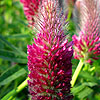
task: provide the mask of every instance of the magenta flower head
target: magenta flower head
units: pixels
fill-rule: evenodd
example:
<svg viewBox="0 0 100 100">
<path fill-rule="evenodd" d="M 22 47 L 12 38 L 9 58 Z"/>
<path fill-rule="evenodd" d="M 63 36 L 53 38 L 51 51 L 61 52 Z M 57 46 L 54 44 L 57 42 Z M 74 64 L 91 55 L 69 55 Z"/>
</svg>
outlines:
<svg viewBox="0 0 100 100">
<path fill-rule="evenodd" d="M 100 12 L 99 11 L 100 9 L 99 9 L 97 4 L 100 4 L 100 3 L 97 3 L 100 1 L 94 0 L 84 0 L 80 2 L 80 4 L 82 8 L 80 9 L 81 15 L 80 14 L 81 24 L 80 23 L 81 28 L 80 26 L 81 31 L 79 32 L 79 36 L 74 35 L 73 37 L 74 47 L 75 47 L 74 50 L 74 54 L 76 59 L 81 59 L 81 58 L 85 60 L 85 62 L 92 63 L 90 62 L 94 59 L 99 59 L 100 57 L 100 32 L 99 34 L 100 30 L 100 14 L 99 16 Z"/>
<path fill-rule="evenodd" d="M 38 12 L 38 10 L 41 0 L 21 0 L 19 1 L 23 4 L 24 10 L 24 12 L 28 21 L 29 21 L 29 25 L 34 25 L 34 17 Z"/>
<path fill-rule="evenodd" d="M 61 13 L 61 10 L 59 14 L 59 11 L 58 6 L 59 6 L 57 1 L 53 0 L 42 0 L 41 6 L 39 8 L 38 14 L 36 18 L 37 27 L 38 31 L 36 38 L 35 37 L 34 42 L 32 45 L 28 45 L 28 68 L 30 72 L 29 76 L 30 80 L 28 82 L 29 87 L 29 91 L 31 95 L 32 100 L 71 100 L 72 96 L 70 93 L 71 84 L 70 84 L 72 73 L 72 67 L 71 60 L 73 53 L 72 46 L 72 42 L 68 42 L 65 35 L 64 34 L 63 28 L 66 23 L 63 22 L 65 22 L 65 18 L 64 17 Z"/>
</svg>

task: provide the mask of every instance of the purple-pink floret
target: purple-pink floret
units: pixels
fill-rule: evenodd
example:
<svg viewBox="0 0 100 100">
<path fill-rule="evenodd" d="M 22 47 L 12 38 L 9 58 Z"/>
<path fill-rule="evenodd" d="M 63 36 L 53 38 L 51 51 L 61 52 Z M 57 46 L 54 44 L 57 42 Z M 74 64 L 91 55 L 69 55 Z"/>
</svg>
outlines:
<svg viewBox="0 0 100 100">
<path fill-rule="evenodd" d="M 73 53 L 72 44 L 72 42 L 68 42 L 65 35 L 64 36 L 64 32 L 62 28 L 63 24 L 59 21 L 63 20 L 60 18 L 58 13 L 57 10 L 57 4 L 54 3 L 54 0 L 43 0 L 43 4 L 42 6 L 44 11 L 42 13 L 42 7 L 41 10 L 42 19 L 38 18 L 41 24 L 40 23 L 39 33 L 37 33 L 37 37 L 34 39 L 34 43 L 32 45 L 28 45 L 28 51 L 27 49 L 28 55 L 28 68 L 30 72 L 29 76 L 30 80 L 28 80 L 29 90 L 32 100 L 70 100 L 72 99 L 72 95 L 70 93 L 71 84 L 70 83 L 72 75 L 72 66 L 71 61 Z M 44 1 L 48 1 L 49 2 L 44 2 Z"/>
</svg>

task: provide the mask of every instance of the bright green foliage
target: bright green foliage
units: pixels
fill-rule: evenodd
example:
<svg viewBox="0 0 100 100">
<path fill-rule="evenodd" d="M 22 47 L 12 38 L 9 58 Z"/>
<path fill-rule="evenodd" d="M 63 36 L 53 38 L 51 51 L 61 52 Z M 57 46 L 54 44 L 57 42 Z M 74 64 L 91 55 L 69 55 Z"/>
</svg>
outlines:
<svg viewBox="0 0 100 100">
<path fill-rule="evenodd" d="M 33 32 L 34 31 L 27 26 L 28 21 L 27 23 L 22 7 L 22 6 L 19 1 L 20 0 L 0 0 L 0 99 L 12 90 L 17 88 L 26 78 L 28 74 L 27 63 L 27 44 L 31 44 L 32 41 L 33 43 L 33 36 L 34 38 Z M 100 59 L 95 61 L 94 62 L 92 65 L 86 64 L 82 67 L 82 70 L 79 75 L 74 87 L 72 88 L 72 92 L 74 96 L 74 99 L 72 100 L 100 100 Z M 29 98 L 28 87 L 21 91 L 23 92 L 18 93 L 12 100 L 29 100 Z M 75 25 L 72 23 L 74 23 L 71 19 L 69 22 L 69 31 L 68 35 L 70 39 L 68 40 L 72 41 L 71 40 L 72 35 L 76 33 L 75 30 Z M 72 59 L 73 67 L 73 74 L 78 64 L 78 60 Z"/>
<path fill-rule="evenodd" d="M 13 89 L 16 89 L 19 84 L 23 82 L 26 78 L 28 74 L 27 61 L 27 44 L 31 44 L 33 34 L 31 29 L 29 28 L 28 28 L 26 19 L 24 15 L 23 8 L 22 10 L 22 6 L 19 1 L 20 0 L 1 0 L 0 3 L 0 100 L 1 100 L 1 98 Z M 26 98 L 26 100 L 27 100 L 28 96 L 28 90 L 26 87 L 21 93 L 17 95 L 15 100 L 22 100 Z"/>
<path fill-rule="evenodd" d="M 100 86 L 99 88 L 100 84 L 100 60 L 95 60 L 97 61 L 94 61 L 93 65 L 85 64 L 85 66 L 83 66 L 83 68 L 78 77 L 77 83 L 76 81 L 74 88 L 73 86 L 72 91 L 72 92 L 74 95 L 75 96 L 73 100 L 88 100 L 86 99 L 93 100 L 100 100 L 100 96 L 99 98 L 100 94 Z M 73 63 L 74 65 L 74 62 Z"/>
</svg>

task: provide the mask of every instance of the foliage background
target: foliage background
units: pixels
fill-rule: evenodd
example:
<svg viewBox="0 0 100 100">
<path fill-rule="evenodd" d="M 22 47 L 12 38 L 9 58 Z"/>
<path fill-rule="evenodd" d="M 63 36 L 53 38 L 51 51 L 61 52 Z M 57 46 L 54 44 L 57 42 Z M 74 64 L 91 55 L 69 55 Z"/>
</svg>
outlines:
<svg viewBox="0 0 100 100">
<path fill-rule="evenodd" d="M 27 44 L 32 44 L 34 35 L 33 36 L 34 32 L 27 26 L 27 22 L 25 17 L 24 14 L 22 6 L 19 1 L 20 0 L 1 0 L 0 3 L 0 99 L 9 92 L 13 89 L 16 89 L 19 84 L 23 82 L 26 78 L 28 74 L 27 61 Z M 92 66 L 90 65 L 86 65 L 81 72 L 76 83 L 75 87 L 72 88 L 72 92 L 74 96 L 74 99 L 72 100 L 100 100 L 100 60 L 96 61 L 95 61 Z M 29 97 L 28 88 L 26 87 L 23 91 L 16 95 L 13 100 L 27 100 L 31 99 Z M 69 35 L 70 41 L 72 36 L 75 32 L 75 27 L 72 20 L 70 20 L 70 21 Z M 80 61 L 73 59 L 72 59 L 73 67 L 73 74 L 79 62 Z"/>
</svg>

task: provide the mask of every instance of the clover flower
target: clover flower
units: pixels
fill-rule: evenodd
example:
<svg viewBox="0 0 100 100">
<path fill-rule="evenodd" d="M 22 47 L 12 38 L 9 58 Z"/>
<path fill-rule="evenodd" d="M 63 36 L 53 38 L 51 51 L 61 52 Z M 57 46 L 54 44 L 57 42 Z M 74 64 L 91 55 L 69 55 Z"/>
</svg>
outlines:
<svg viewBox="0 0 100 100">
<path fill-rule="evenodd" d="M 72 95 L 70 93 L 71 84 L 70 84 L 72 73 L 72 68 L 71 59 L 73 54 L 72 43 L 73 42 L 68 42 L 64 33 L 63 28 L 66 23 L 63 22 L 65 22 L 65 18 L 59 13 L 58 12 L 58 2 L 54 0 L 43 0 L 40 7 L 38 12 L 39 12 L 36 18 L 37 19 L 38 29 L 39 32 L 38 32 L 33 44 L 32 45 L 28 45 L 28 51 L 27 49 L 28 55 L 28 68 L 30 72 L 29 76 L 30 80 L 28 82 L 29 87 L 29 91 L 31 95 L 32 100 L 70 100 L 72 99 Z"/>
<path fill-rule="evenodd" d="M 23 4 L 24 8 L 24 12 L 26 16 L 27 20 L 28 20 L 30 25 L 34 25 L 34 17 L 38 12 L 38 10 L 41 0 L 21 0 L 19 1 Z"/>
<path fill-rule="evenodd" d="M 99 58 L 100 54 L 100 32 L 99 34 L 100 30 L 100 16 L 99 14 L 98 3 L 99 5 L 98 1 L 92 0 L 84 0 L 80 2 L 81 7 L 80 11 L 81 15 L 80 14 L 81 18 L 80 16 L 81 19 L 80 28 L 81 29 L 79 33 L 79 36 L 74 35 L 73 37 L 74 47 L 74 54 L 76 59 L 81 59 L 81 58 L 85 60 L 85 62 L 91 63 L 93 59 L 99 59 L 100 57 Z"/>
</svg>

